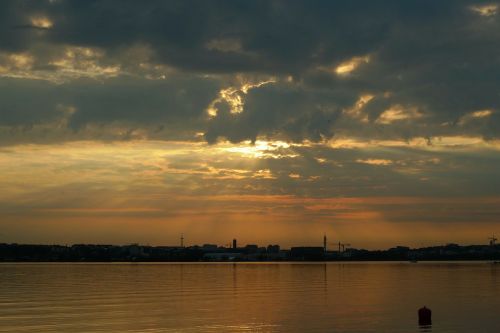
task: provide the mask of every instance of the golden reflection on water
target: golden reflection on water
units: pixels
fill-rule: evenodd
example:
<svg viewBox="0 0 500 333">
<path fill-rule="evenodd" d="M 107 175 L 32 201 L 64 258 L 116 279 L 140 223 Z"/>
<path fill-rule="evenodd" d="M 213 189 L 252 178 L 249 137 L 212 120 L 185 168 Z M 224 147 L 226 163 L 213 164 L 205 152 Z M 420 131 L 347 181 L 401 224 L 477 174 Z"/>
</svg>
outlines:
<svg viewBox="0 0 500 333">
<path fill-rule="evenodd" d="M 474 332 L 479 326 L 489 332 L 500 331 L 500 325 L 495 308 L 500 292 L 498 281 L 499 268 L 486 263 L 355 263 L 276 263 L 182 264 L 170 263 L 166 264 L 0 264 L 0 332 L 431 332 Z M 423 304 L 433 309 L 433 327 L 418 327 L 416 312 Z"/>
</svg>

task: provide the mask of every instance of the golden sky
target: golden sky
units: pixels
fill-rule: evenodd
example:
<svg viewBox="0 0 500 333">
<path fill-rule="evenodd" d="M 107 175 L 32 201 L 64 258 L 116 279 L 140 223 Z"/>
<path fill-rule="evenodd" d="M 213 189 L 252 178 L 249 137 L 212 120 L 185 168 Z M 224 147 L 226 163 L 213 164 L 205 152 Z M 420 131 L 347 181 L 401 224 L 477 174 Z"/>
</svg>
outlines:
<svg viewBox="0 0 500 333">
<path fill-rule="evenodd" d="M 455 174 L 463 173 L 464 166 L 456 165 L 456 161 L 465 158 L 479 159 L 477 149 L 487 155 L 499 152 L 496 144 L 472 143 L 472 147 L 424 146 L 393 142 L 361 145 L 339 140 L 319 145 L 261 141 L 240 144 L 220 143 L 212 146 L 202 142 L 143 141 L 111 142 L 80 141 L 47 145 L 25 144 L 3 148 L 0 153 L 0 180 L 3 190 L 0 194 L 2 213 L 2 239 L 20 242 L 63 243 L 122 243 L 177 244 L 181 232 L 190 244 L 214 243 L 224 245 L 234 237 L 245 243 L 279 243 L 283 245 L 306 244 L 320 245 L 324 231 L 333 240 L 345 240 L 360 247 L 373 248 L 405 243 L 415 246 L 449 242 L 479 242 L 495 228 L 500 198 L 489 191 L 464 182 L 474 193 L 454 193 L 464 184 L 439 184 L 451 168 Z M 445 159 L 434 157 L 451 152 L 460 156 Z M 436 196 L 430 191 L 443 191 Z"/>
</svg>

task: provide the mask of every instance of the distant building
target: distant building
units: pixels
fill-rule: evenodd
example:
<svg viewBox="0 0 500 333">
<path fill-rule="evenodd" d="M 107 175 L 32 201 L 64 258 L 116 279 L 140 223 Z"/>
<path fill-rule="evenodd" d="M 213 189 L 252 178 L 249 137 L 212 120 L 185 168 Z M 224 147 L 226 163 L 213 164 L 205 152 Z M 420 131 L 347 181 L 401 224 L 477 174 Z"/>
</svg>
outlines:
<svg viewBox="0 0 500 333">
<path fill-rule="evenodd" d="M 203 250 L 205 251 L 210 250 L 210 251 L 217 250 L 218 246 L 214 244 L 203 244 L 202 249 Z"/>
<path fill-rule="evenodd" d="M 405 253 L 406 253 L 410 251 L 410 248 L 406 246 L 397 246 L 392 248 L 391 248 L 386 251 L 392 252 Z"/>
<path fill-rule="evenodd" d="M 232 248 L 235 249 L 237 248 L 237 240 L 235 239 L 233 239 L 232 244 Z"/>
<path fill-rule="evenodd" d="M 324 248 L 322 247 L 292 247 L 290 253 L 290 257 L 294 260 L 323 260 L 324 258 Z"/>
<path fill-rule="evenodd" d="M 137 244 L 132 244 L 124 247 L 128 253 L 131 257 L 140 257 L 144 256 L 144 252 L 143 247 Z"/>
<path fill-rule="evenodd" d="M 247 245 L 246 245 L 244 249 L 246 253 L 254 253 L 258 252 L 259 248 L 257 245 L 253 244 L 249 244 Z"/>
<path fill-rule="evenodd" d="M 278 245 L 268 245 L 267 248 L 267 253 L 279 253 L 280 251 L 280 246 Z"/>
<path fill-rule="evenodd" d="M 240 253 L 219 252 L 218 252 L 214 253 L 207 253 L 203 255 L 203 259 L 205 260 L 214 261 L 238 261 L 242 259 L 242 254 Z"/>
</svg>

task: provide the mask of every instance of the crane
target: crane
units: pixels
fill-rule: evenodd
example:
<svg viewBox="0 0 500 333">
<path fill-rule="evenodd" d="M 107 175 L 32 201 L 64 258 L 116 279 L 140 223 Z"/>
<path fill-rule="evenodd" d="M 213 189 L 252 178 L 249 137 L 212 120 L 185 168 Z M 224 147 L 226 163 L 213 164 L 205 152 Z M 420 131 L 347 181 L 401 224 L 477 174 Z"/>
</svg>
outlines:
<svg viewBox="0 0 500 333">
<path fill-rule="evenodd" d="M 338 247 L 338 252 L 340 253 L 345 251 L 345 247 L 348 247 L 352 245 L 348 243 L 342 243 L 339 241 L 338 243 L 334 243 L 328 242 L 328 244 L 335 245 L 339 246 Z M 342 252 L 341 250 L 342 248 Z"/>
<path fill-rule="evenodd" d="M 347 246 L 351 246 L 352 245 L 348 243 L 344 243 L 338 242 L 338 250 L 340 254 L 341 252 L 340 250 L 342 246 L 342 252 L 346 251 L 345 250 L 346 245 Z"/>
<path fill-rule="evenodd" d="M 352 245 L 348 243 L 341 243 L 340 241 L 337 243 L 328 242 L 327 239 L 326 232 L 323 237 L 323 244 L 324 252 L 327 253 L 327 245 L 329 244 L 334 245 L 338 245 L 338 250 L 339 254 L 342 252 L 345 252 L 345 247 L 348 247 Z M 342 251 L 341 250 L 342 247 Z"/>
<path fill-rule="evenodd" d="M 338 247 L 338 252 L 336 256 L 339 258 L 344 257 L 346 253 L 345 252 L 345 248 L 351 246 L 351 244 L 347 243 L 341 243 L 339 240 L 338 243 L 328 242 L 328 240 L 326 234 L 327 233 L 324 233 L 323 240 L 323 247 L 325 256 L 328 257 L 328 252 L 327 248 L 328 244 L 335 245 L 339 246 Z"/>
<path fill-rule="evenodd" d="M 489 241 L 490 246 L 494 246 L 496 245 L 496 241 L 498 240 L 495 236 L 494 234 L 492 237 L 488 238 L 490 242 Z"/>
</svg>

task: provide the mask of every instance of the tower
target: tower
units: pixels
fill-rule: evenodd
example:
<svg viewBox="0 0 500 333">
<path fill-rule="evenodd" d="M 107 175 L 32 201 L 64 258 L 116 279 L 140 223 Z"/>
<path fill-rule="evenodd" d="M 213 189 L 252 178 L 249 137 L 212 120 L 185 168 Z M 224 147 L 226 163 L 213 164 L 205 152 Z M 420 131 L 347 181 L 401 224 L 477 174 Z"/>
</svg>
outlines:
<svg viewBox="0 0 500 333">
<path fill-rule="evenodd" d="M 324 253 L 327 253 L 327 239 L 326 234 L 325 232 L 323 239 L 323 243 Z"/>
<path fill-rule="evenodd" d="M 237 248 L 237 240 L 235 239 L 233 239 L 232 244 L 232 248 L 235 249 Z"/>
</svg>

